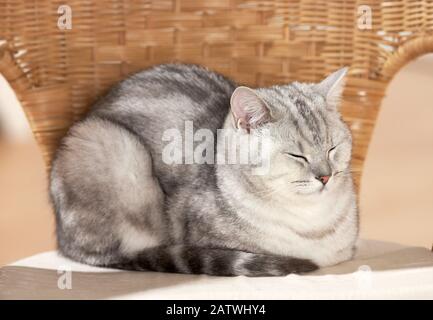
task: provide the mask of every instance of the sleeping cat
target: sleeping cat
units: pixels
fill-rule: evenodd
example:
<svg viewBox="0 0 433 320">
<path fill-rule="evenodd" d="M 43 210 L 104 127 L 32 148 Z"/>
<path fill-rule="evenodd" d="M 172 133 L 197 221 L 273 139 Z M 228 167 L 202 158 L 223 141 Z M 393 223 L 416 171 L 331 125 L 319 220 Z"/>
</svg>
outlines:
<svg viewBox="0 0 433 320">
<path fill-rule="evenodd" d="M 358 232 L 358 213 L 350 169 L 351 135 L 337 110 L 347 69 L 341 69 L 317 84 L 298 83 L 255 89 L 237 86 L 233 81 L 199 66 L 179 64 L 167 64 L 153 67 L 132 76 L 118 84 L 104 97 L 97 102 L 85 118 L 74 125 L 63 140 L 53 162 L 50 185 L 51 200 L 55 209 L 58 247 L 62 254 L 77 261 L 93 265 L 122 269 L 230 276 L 276 276 L 307 272 L 347 260 L 353 256 Z M 194 130 L 207 129 L 215 135 L 218 129 L 227 129 L 228 135 L 264 137 L 268 147 L 259 156 L 270 159 L 267 174 L 254 174 L 254 164 L 171 164 L 161 159 L 167 143 L 163 138 L 165 132 L 174 128 L 183 132 L 188 121 L 193 123 Z M 217 152 L 221 150 L 240 147 L 235 139 L 222 149 L 217 148 L 222 142 L 216 140 L 208 142 Z"/>
</svg>

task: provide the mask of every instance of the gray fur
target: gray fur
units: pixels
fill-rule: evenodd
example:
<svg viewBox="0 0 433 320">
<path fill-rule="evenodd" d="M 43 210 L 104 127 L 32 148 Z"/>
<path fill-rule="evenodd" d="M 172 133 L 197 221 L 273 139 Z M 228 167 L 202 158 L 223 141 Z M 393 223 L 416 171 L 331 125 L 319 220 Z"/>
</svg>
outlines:
<svg viewBox="0 0 433 320">
<path fill-rule="evenodd" d="M 128 269 L 220 275 L 268 276 L 310 271 L 320 266 L 336 263 L 351 258 L 358 231 L 356 202 L 349 166 L 351 143 L 350 133 L 340 118 L 336 108 L 329 103 L 317 84 L 295 84 L 256 89 L 256 93 L 271 109 L 274 119 L 262 126 L 270 130 L 275 151 L 271 161 L 275 168 L 287 168 L 280 172 L 263 177 L 251 175 L 249 167 L 244 165 L 169 165 L 162 162 L 163 131 L 177 127 L 183 132 L 185 120 L 193 120 L 195 129 L 206 128 L 215 132 L 220 128 L 233 128 L 233 120 L 229 111 L 230 98 L 236 87 L 235 82 L 196 65 L 168 64 L 154 67 L 134 75 L 118 84 L 92 108 L 88 115 L 70 129 L 57 152 L 52 166 L 50 192 L 56 215 L 58 249 L 66 256 L 84 263 Z M 324 221 L 303 222 L 303 218 L 296 218 L 298 210 L 289 204 L 302 202 L 303 196 L 308 204 L 319 196 L 339 203 Z M 334 174 L 332 187 L 319 189 L 313 176 Z M 311 164 L 300 163 L 297 159 L 287 159 L 283 152 L 293 151 L 311 156 Z M 335 155 L 335 166 L 327 159 L 326 151 L 336 144 L 341 145 Z M 291 182 L 286 173 L 293 171 L 303 176 Z"/>
</svg>

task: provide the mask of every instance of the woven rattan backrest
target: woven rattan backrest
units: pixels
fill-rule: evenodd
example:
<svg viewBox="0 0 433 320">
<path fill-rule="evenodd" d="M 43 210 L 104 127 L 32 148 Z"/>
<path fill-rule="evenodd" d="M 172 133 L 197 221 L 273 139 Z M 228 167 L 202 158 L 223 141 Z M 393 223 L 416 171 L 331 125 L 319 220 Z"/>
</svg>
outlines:
<svg viewBox="0 0 433 320">
<path fill-rule="evenodd" d="M 164 0 L 100 1 L 78 0 L 56 1 L 0 0 L 0 38 L 5 39 L 0 55 L 0 71 L 10 83 L 19 97 L 48 166 L 57 144 L 71 124 L 82 116 L 89 106 L 114 83 L 134 72 L 152 65 L 172 61 L 199 63 L 233 78 L 241 83 L 252 86 L 262 86 L 293 81 L 316 81 L 342 66 L 350 66 L 349 77 L 344 96 L 342 112 L 354 135 L 353 167 L 358 181 L 380 104 L 388 82 L 403 64 L 422 54 L 433 50 L 433 1 L 395 1 L 349 0 L 345 1 L 285 0 Z M 72 29 L 61 29 L 58 24 L 59 16 L 62 22 L 64 4 L 68 4 L 72 14 Z"/>
</svg>

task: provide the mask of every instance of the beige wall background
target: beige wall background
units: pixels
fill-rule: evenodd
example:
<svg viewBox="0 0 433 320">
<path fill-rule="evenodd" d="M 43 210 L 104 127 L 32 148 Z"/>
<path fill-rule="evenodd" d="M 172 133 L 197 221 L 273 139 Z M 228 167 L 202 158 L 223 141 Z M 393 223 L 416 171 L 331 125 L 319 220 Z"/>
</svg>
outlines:
<svg viewBox="0 0 433 320">
<path fill-rule="evenodd" d="M 369 150 L 364 171 L 360 200 L 361 216 L 361 235 L 369 238 L 387 240 L 432 248 L 433 240 L 433 53 L 422 57 L 404 67 L 394 78 L 389 87 L 381 109 Z"/>
<path fill-rule="evenodd" d="M 381 110 L 366 162 L 360 197 L 361 223 L 361 237 L 384 240 L 431 248 L 433 241 L 433 54 L 424 56 L 402 69 L 390 85 Z M 0 139 L 0 266 L 26 256 L 55 248 L 54 233 L 54 220 L 48 203 L 47 184 L 42 160 L 17 101 L 4 79 L 0 78 L 0 128 L 3 132 Z"/>
</svg>

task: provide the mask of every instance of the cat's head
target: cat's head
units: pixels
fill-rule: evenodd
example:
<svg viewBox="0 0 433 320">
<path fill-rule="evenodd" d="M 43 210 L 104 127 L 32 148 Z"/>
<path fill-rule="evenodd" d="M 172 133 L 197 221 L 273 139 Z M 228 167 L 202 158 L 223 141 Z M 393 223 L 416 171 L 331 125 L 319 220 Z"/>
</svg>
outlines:
<svg viewBox="0 0 433 320">
<path fill-rule="evenodd" d="M 340 100 L 344 85 L 347 68 L 343 68 L 335 72 L 319 83 L 294 83 L 286 85 L 255 89 L 244 87 L 238 87 L 234 92 L 231 99 L 231 108 L 233 119 L 233 125 L 244 134 L 263 136 L 264 131 L 268 134 L 267 142 L 269 146 L 261 157 L 268 157 L 269 165 L 269 171 L 261 177 L 261 182 L 271 189 L 277 192 L 301 194 L 311 194 L 333 189 L 341 179 L 348 175 L 352 141 L 349 129 L 342 120 L 338 110 Z"/>
</svg>

